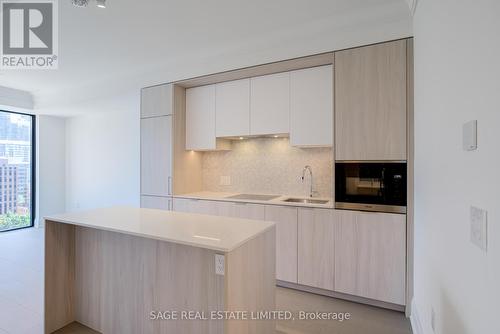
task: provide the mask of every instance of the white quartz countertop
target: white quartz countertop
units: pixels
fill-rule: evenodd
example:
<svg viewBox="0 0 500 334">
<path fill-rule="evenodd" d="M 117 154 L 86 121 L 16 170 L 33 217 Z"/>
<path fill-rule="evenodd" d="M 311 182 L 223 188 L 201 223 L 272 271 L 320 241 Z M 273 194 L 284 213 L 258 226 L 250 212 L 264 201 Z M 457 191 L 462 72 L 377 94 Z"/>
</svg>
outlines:
<svg viewBox="0 0 500 334">
<path fill-rule="evenodd" d="M 127 207 L 113 207 L 93 210 L 53 215 L 44 218 L 46 220 L 98 229 L 164 241 L 188 245 L 223 252 L 229 252 L 274 226 L 273 222 L 233 218 L 150 209 Z"/>
<path fill-rule="evenodd" d="M 276 195 L 277 197 L 270 200 L 258 200 L 240 199 L 228 198 L 235 195 L 239 195 L 241 193 L 218 192 L 206 191 L 197 192 L 178 195 L 172 197 L 179 198 L 194 199 L 209 200 L 220 201 L 239 202 L 272 205 L 292 206 L 299 207 L 328 208 L 334 208 L 334 204 L 332 198 L 318 197 L 312 198 L 315 200 L 323 200 L 328 201 L 323 204 L 311 203 L 289 202 L 283 201 L 289 198 L 301 198 L 308 199 L 308 197 L 300 196 L 280 195 Z"/>
</svg>

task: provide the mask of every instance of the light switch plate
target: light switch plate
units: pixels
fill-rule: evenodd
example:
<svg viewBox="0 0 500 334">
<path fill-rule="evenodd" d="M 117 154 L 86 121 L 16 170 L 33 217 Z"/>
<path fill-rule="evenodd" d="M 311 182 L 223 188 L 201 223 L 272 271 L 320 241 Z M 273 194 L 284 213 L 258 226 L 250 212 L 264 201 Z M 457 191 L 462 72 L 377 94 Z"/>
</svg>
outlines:
<svg viewBox="0 0 500 334">
<path fill-rule="evenodd" d="M 481 249 L 486 252 L 487 250 L 487 211 L 476 207 L 471 206 L 470 212 L 471 234 L 471 242 L 477 246 Z"/>
<path fill-rule="evenodd" d="M 476 150 L 477 148 L 477 120 L 473 120 L 468 122 L 463 125 L 463 148 L 465 151 L 469 151 Z"/>
<path fill-rule="evenodd" d="M 225 275 L 225 256 L 220 254 L 215 254 L 215 271 L 217 275 Z"/>
<path fill-rule="evenodd" d="M 220 179 L 220 185 L 225 186 L 230 186 L 231 184 L 231 177 L 229 176 L 221 176 Z"/>
</svg>

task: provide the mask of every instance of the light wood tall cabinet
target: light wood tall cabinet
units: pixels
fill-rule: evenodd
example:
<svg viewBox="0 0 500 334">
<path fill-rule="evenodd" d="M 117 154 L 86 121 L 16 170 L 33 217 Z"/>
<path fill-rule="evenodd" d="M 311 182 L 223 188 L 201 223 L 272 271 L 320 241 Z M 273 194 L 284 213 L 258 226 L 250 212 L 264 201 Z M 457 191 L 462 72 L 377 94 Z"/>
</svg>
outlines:
<svg viewBox="0 0 500 334">
<path fill-rule="evenodd" d="M 334 113 L 333 106 L 333 65 L 329 65 L 293 71 L 290 74 L 290 145 L 295 146 L 311 147 L 320 146 L 332 147 L 333 143 L 333 117 Z"/>
<path fill-rule="evenodd" d="M 406 130 L 407 96 L 406 39 L 392 42 L 335 52 L 335 126 L 336 160 L 406 160 Z"/>
<path fill-rule="evenodd" d="M 285 206 L 267 205 L 265 208 L 265 220 L 275 222 L 276 224 L 276 278 L 283 281 L 297 283 L 297 267 L 298 225 L 298 212 L 296 207 Z"/>
<path fill-rule="evenodd" d="M 172 166 L 172 116 L 160 116 L 156 117 L 146 118 L 141 119 L 141 194 L 152 196 L 171 196 Z"/>
<path fill-rule="evenodd" d="M 334 263 L 335 259 L 334 254 L 335 250 L 334 243 L 335 233 L 336 229 L 333 217 L 333 210 L 329 209 L 303 208 L 298 208 L 298 283 L 300 284 L 327 290 L 334 290 L 334 273 L 335 267 Z"/>
<path fill-rule="evenodd" d="M 342 210 L 335 210 L 335 218 L 338 228 L 335 239 L 335 290 L 344 293 L 401 305 L 405 304 L 406 241 L 406 215 L 379 213 L 372 213 Z"/>
<path fill-rule="evenodd" d="M 250 135 L 286 134 L 290 132 L 290 72 L 275 74 L 251 78 L 250 103 Z"/>
<path fill-rule="evenodd" d="M 250 79 L 241 79 L 243 80 L 230 81 L 216 84 L 216 137 L 247 136 L 250 134 Z"/>
<path fill-rule="evenodd" d="M 172 202 L 173 140 L 173 102 L 174 98 L 172 85 L 168 84 L 141 89 L 140 146 L 141 168 L 140 175 L 140 189 L 141 193 L 140 202 L 141 207 L 146 208 L 152 208 L 170 210 L 172 206 Z"/>
<path fill-rule="evenodd" d="M 166 85 L 162 85 L 145 88 L 141 90 L 141 118 L 154 117 L 161 116 L 172 115 L 172 107 L 173 94 L 172 90 L 171 85 L 167 84 Z"/>
</svg>

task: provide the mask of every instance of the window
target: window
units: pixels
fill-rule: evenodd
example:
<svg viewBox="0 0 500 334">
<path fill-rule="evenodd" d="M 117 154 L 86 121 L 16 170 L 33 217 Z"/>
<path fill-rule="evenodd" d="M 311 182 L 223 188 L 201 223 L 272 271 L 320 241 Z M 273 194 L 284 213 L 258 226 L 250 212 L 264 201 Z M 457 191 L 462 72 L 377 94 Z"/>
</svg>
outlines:
<svg viewBox="0 0 500 334">
<path fill-rule="evenodd" d="M 4 182 L 0 182 L 0 199 L 4 200 L 0 208 L 0 232 L 29 227 L 33 226 L 34 220 L 34 207 L 35 189 L 34 185 L 35 179 L 34 160 L 35 116 L 24 114 L 4 111 L 0 111 L 0 178 Z"/>
</svg>

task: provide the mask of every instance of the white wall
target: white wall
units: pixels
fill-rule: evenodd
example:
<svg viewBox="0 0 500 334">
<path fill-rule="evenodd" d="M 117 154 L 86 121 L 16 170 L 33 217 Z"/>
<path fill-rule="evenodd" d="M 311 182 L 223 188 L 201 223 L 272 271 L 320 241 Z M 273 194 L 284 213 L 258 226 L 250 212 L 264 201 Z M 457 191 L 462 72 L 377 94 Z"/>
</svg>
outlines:
<svg viewBox="0 0 500 334">
<path fill-rule="evenodd" d="M 140 127 L 139 123 L 140 99 L 139 90 L 105 99 L 95 100 L 71 108 L 84 115 L 66 119 L 66 207 L 67 211 L 117 205 L 128 205 L 139 206 L 140 178 Z"/>
<path fill-rule="evenodd" d="M 38 115 L 36 123 L 37 145 L 36 160 L 37 164 L 36 169 L 36 211 L 35 216 L 37 226 L 43 226 L 43 217 L 52 214 L 61 213 L 65 211 L 65 119 L 58 117 L 42 115 Z"/>
<path fill-rule="evenodd" d="M 414 305 L 424 333 L 431 333 L 431 307 L 436 311 L 436 333 L 454 334 L 471 333 L 489 334 L 500 333 L 499 309 L 500 293 L 500 178 L 500 109 L 498 97 L 500 93 L 500 1 L 492 0 L 458 1 L 454 0 L 420 0 L 414 20 L 415 48 L 415 160 L 415 296 Z M 485 254 L 470 242 L 469 211 L 471 204 L 488 210 L 489 248 Z M 462 124 L 473 119 L 478 119 L 478 151 L 463 152 L 461 138 Z"/>
</svg>

